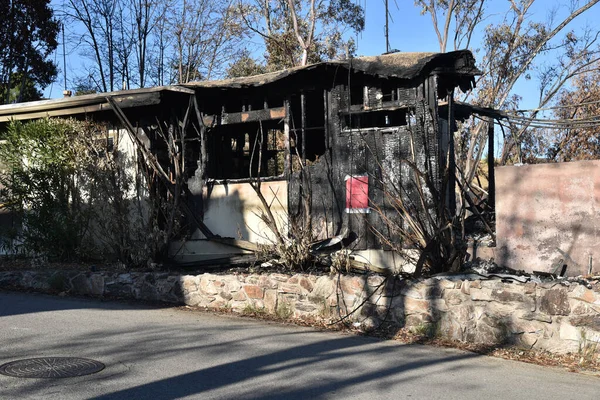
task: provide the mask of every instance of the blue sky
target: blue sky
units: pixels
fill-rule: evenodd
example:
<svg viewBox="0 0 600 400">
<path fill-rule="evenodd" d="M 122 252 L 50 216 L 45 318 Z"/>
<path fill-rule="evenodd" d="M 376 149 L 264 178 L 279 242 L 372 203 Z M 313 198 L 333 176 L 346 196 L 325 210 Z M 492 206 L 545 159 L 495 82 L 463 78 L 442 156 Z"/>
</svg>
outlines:
<svg viewBox="0 0 600 400">
<path fill-rule="evenodd" d="M 390 41 L 391 47 L 402 51 L 411 52 L 425 51 L 430 52 L 439 51 L 439 47 L 429 14 L 421 15 L 413 0 L 389 0 L 393 22 L 390 20 Z M 385 15 L 384 0 L 354 0 L 366 7 L 366 28 L 357 38 L 358 42 L 358 55 L 377 55 L 386 51 L 384 33 Z M 538 0 L 530 12 L 536 21 L 545 21 L 550 9 L 558 7 L 557 20 L 565 14 L 568 1 L 552 0 Z M 522 108 L 536 107 L 537 84 L 534 80 L 528 81 L 524 80 L 517 85 L 517 92 L 523 97 Z M 486 25 L 497 21 L 502 18 L 509 5 L 509 0 L 492 0 L 488 6 L 488 13 L 490 17 L 483 23 Z M 63 85 L 62 81 L 62 46 L 58 46 L 58 53 L 54 55 L 61 71 L 57 81 L 45 90 L 45 96 L 54 98 L 61 97 Z M 570 28 L 576 29 L 589 24 L 593 24 L 600 19 L 600 5 L 596 5 L 571 24 Z M 76 68 L 82 70 L 84 64 L 81 56 L 74 52 L 67 55 L 67 70 L 71 80 Z M 482 56 L 477 51 L 477 45 L 481 38 L 473 37 L 472 48 L 477 59 Z M 63 0 L 53 0 L 52 4 L 59 7 Z M 453 50 L 449 44 L 448 50 Z"/>
<path fill-rule="evenodd" d="M 429 14 L 421 15 L 413 0 L 389 0 L 391 14 L 394 21 L 390 26 L 390 44 L 392 48 L 408 52 L 430 51 L 434 52 L 439 51 L 439 45 Z M 373 55 L 385 52 L 385 40 L 384 36 L 385 14 L 384 0 L 361 0 L 362 4 L 366 1 L 366 30 L 358 37 L 358 55 Z M 537 0 L 530 10 L 531 17 L 537 21 L 547 21 L 550 10 L 556 9 L 556 21 L 566 17 L 568 1 L 562 0 Z M 533 108 L 537 106 L 538 86 L 534 79 L 528 81 L 524 79 L 516 85 L 516 92 L 523 97 L 520 108 Z M 600 4 L 597 4 L 571 23 L 567 28 L 576 30 L 586 26 L 595 26 L 600 19 Z M 509 7 L 509 0 L 491 0 L 487 7 L 488 19 L 484 21 L 483 26 L 500 21 Z M 477 51 L 477 46 L 483 38 L 474 36 L 472 42 L 472 50 L 479 62 L 482 54 Z M 449 44 L 447 51 L 452 50 Z"/>
<path fill-rule="evenodd" d="M 403 51 L 439 51 L 439 47 L 429 14 L 421 15 L 420 9 L 415 6 L 413 0 L 389 0 L 392 17 L 394 21 L 390 25 L 390 36 L 391 46 Z M 356 0 L 366 5 L 366 29 L 359 37 L 359 53 L 367 55 L 378 54 L 385 51 L 384 29 L 385 19 L 384 0 Z M 570 1 L 560 0 L 537 0 L 531 8 L 530 13 L 535 20 L 546 21 L 550 10 L 558 7 L 556 18 L 564 17 Z M 491 15 L 483 24 L 484 26 L 500 20 L 509 6 L 509 0 L 491 0 L 487 6 L 487 14 Z M 593 7 L 573 22 L 569 27 L 574 28 L 580 27 L 586 24 L 595 25 L 600 17 L 600 4 Z M 478 43 L 476 36 L 472 42 Z"/>
</svg>

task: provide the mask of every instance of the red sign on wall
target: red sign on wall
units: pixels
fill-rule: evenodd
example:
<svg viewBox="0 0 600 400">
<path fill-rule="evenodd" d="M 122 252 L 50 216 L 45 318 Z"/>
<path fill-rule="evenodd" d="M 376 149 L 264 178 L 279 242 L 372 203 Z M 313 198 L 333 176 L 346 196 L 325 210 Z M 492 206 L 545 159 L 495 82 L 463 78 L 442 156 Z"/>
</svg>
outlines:
<svg viewBox="0 0 600 400">
<path fill-rule="evenodd" d="M 348 213 L 369 213 L 369 199 L 368 195 L 369 191 L 369 176 L 346 176 L 346 207 L 345 211 Z"/>
</svg>

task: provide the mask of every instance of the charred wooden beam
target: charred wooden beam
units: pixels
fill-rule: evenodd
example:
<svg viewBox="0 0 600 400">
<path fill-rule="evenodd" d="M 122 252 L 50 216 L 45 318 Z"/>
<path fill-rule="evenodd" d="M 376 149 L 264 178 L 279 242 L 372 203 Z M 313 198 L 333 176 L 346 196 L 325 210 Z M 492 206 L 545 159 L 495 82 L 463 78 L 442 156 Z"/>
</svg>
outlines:
<svg viewBox="0 0 600 400">
<path fill-rule="evenodd" d="M 210 125 L 206 125 L 206 116 L 204 116 L 200 110 L 199 105 L 195 96 L 193 98 L 193 104 L 197 119 L 199 124 L 200 148 L 200 155 L 201 159 L 199 164 L 200 172 L 200 176 L 203 182 L 205 180 L 208 162 L 208 156 L 206 138 L 206 127 L 212 125 L 212 120 Z"/>
<path fill-rule="evenodd" d="M 340 111 L 340 114 L 344 115 L 358 113 L 363 113 L 381 111 L 394 111 L 401 110 L 410 108 L 408 103 L 401 103 L 397 101 L 391 101 L 389 102 L 385 102 L 380 106 L 371 107 L 367 106 L 357 105 L 351 105 L 349 110 L 344 110 Z"/>
<path fill-rule="evenodd" d="M 301 103 L 301 128 L 302 136 L 301 149 L 301 153 L 302 165 L 305 166 L 306 164 L 306 128 L 307 124 L 306 119 L 306 97 L 304 92 L 302 92 L 300 97 Z"/>
<path fill-rule="evenodd" d="M 271 108 L 259 110 L 239 112 L 237 113 L 222 113 L 220 124 L 224 125 L 240 123 L 284 119 L 286 115 L 286 111 L 285 107 L 279 107 L 277 108 Z M 216 116 L 205 116 L 204 121 L 205 125 L 210 126 L 214 124 Z"/>
<path fill-rule="evenodd" d="M 213 115 L 203 115 L 201 119 L 198 121 L 201 121 L 203 126 L 209 127 L 214 126 L 216 121 L 218 120 L 217 116 Z"/>
<path fill-rule="evenodd" d="M 488 193 L 488 204 L 491 210 L 495 210 L 495 179 L 494 138 L 494 119 L 489 117 L 488 122 Z"/>
<path fill-rule="evenodd" d="M 329 149 L 330 145 L 329 138 L 330 133 L 329 130 L 329 115 L 328 90 L 324 89 L 323 91 L 323 95 L 324 123 L 324 128 L 323 126 L 324 131 L 325 149 Z"/>
<path fill-rule="evenodd" d="M 325 126 L 317 126 L 313 127 L 308 127 L 304 129 L 290 129 L 290 132 L 294 132 L 313 131 L 322 131 L 328 127 Z"/>
<path fill-rule="evenodd" d="M 150 167 L 155 170 L 171 195 L 175 196 L 174 186 L 155 156 L 143 146 L 143 144 L 136 134 L 132 124 L 122 110 L 116 103 L 112 97 L 108 96 L 105 98 L 111 106 L 115 114 L 121 122 L 130 136 L 133 142 L 138 146 L 145 158 L 149 163 Z M 205 224 L 197 218 L 196 214 L 193 212 L 185 202 L 180 202 L 179 204 L 182 210 L 187 214 L 190 219 L 209 240 L 216 237 Z"/>
<path fill-rule="evenodd" d="M 449 145 L 448 154 L 449 158 L 448 167 L 448 184 L 449 206 L 451 214 L 452 216 L 456 211 L 456 192 L 455 188 L 456 182 L 456 170 L 455 155 L 454 132 L 455 127 L 454 108 L 454 89 L 448 91 L 448 115 Z"/>
<path fill-rule="evenodd" d="M 283 106 L 285 112 L 284 123 L 285 158 L 284 163 L 284 175 L 288 178 L 291 176 L 292 172 L 291 155 L 290 130 L 290 102 L 289 97 L 284 100 L 284 108 Z"/>
<path fill-rule="evenodd" d="M 131 138 L 141 151 L 144 156 L 149 162 L 151 168 L 155 170 L 171 195 L 175 196 L 174 186 L 154 155 L 146 149 L 141 141 L 135 133 L 133 126 L 121 109 L 111 97 L 107 95 L 106 100 L 111 106 L 114 112 L 126 129 Z M 229 238 L 224 238 L 214 235 L 206 225 L 197 216 L 191 209 L 187 203 L 183 202 L 178 202 L 181 209 L 204 235 L 210 240 L 234 247 L 252 251 L 257 251 L 259 246 L 251 242 Z"/>
</svg>

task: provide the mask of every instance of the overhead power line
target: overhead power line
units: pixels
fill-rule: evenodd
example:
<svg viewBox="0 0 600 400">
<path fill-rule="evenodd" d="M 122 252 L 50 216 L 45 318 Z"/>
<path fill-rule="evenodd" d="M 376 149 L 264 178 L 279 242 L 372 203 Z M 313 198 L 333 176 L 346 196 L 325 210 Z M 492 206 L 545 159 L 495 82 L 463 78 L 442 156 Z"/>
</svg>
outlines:
<svg viewBox="0 0 600 400">
<path fill-rule="evenodd" d="M 547 111 L 559 109 L 568 109 L 577 108 L 583 106 L 598 104 L 600 104 L 600 100 L 596 101 L 594 101 L 579 103 L 578 104 L 564 105 L 549 107 L 530 109 L 519 110 L 515 110 L 514 112 L 523 113 L 530 113 L 542 111 Z"/>
<path fill-rule="evenodd" d="M 530 128 L 549 129 L 556 129 L 560 130 L 569 129 L 580 129 L 600 127 L 600 119 L 593 119 L 581 120 L 577 122 L 571 122 L 571 120 L 563 120 L 559 122 L 553 122 L 549 123 L 542 119 L 521 120 L 510 118 L 506 118 L 502 119 L 497 119 L 495 123 L 507 128 L 512 128 L 507 122 L 521 127 L 525 126 Z M 475 115 L 476 118 L 487 123 L 488 119 Z"/>
<path fill-rule="evenodd" d="M 466 107 L 470 114 L 473 114 L 477 119 L 486 120 L 479 116 L 491 117 L 498 121 L 503 126 L 508 126 L 507 123 L 514 126 L 549 129 L 582 129 L 600 126 L 600 116 L 593 115 L 580 118 L 562 119 L 535 118 L 517 114 L 516 111 L 511 111 L 497 110 L 489 108 L 484 108 L 462 103 L 456 105 Z M 563 107 L 565 108 L 580 107 L 584 105 L 600 103 L 600 101 L 592 101 L 594 102 L 580 103 Z"/>
</svg>

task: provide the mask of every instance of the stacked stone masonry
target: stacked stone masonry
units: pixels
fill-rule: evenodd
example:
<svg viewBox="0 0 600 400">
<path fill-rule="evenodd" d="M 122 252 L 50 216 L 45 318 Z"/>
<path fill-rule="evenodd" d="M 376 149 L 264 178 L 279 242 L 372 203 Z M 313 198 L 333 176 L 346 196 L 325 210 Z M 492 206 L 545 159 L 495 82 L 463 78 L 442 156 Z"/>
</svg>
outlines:
<svg viewBox="0 0 600 400">
<path fill-rule="evenodd" d="M 433 278 L 417 281 L 373 275 L 367 276 L 320 276 L 301 274 L 292 275 L 280 274 L 176 275 L 165 273 L 126 273 L 47 271 L 20 271 L 16 272 L 0 272 L 0 289 L 31 289 L 47 292 L 64 292 L 83 295 L 145 300 L 187 305 L 217 311 L 231 311 L 239 313 L 270 313 L 280 318 L 332 322 L 342 318 L 367 330 L 378 327 L 382 321 L 398 328 L 404 327 L 420 332 L 426 332 L 456 341 L 487 344 L 511 344 L 559 353 L 576 352 L 586 346 L 594 346 L 600 339 L 600 288 L 598 284 L 589 288 L 580 284 L 563 285 L 557 282 L 540 284 L 532 283 L 505 283 L 499 280 L 470 280 Z"/>
</svg>

